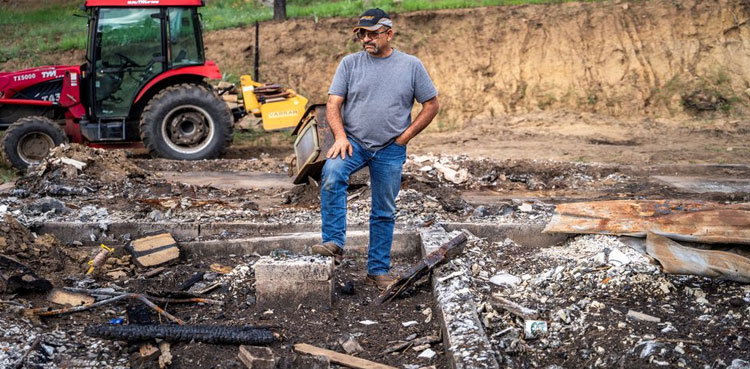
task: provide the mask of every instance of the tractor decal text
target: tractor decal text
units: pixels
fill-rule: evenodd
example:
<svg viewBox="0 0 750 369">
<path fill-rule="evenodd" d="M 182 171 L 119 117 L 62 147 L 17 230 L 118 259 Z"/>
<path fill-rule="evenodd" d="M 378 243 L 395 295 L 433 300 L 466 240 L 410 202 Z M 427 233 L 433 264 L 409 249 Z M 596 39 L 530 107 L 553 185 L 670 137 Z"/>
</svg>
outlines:
<svg viewBox="0 0 750 369">
<path fill-rule="evenodd" d="M 299 113 L 295 110 L 291 110 L 289 111 L 277 112 L 273 112 L 269 113 L 269 118 L 278 118 L 292 116 L 293 116 Z"/>
<path fill-rule="evenodd" d="M 57 72 L 56 70 L 53 70 L 49 71 L 43 71 L 41 72 L 42 76 L 42 78 L 57 78 Z"/>
<path fill-rule="evenodd" d="M 55 102 L 59 102 L 60 98 L 60 93 L 58 92 L 56 93 L 55 93 L 47 95 L 43 95 L 39 96 L 40 101 L 41 100 Z"/>
<path fill-rule="evenodd" d="M 33 73 L 29 74 L 13 76 L 13 78 L 14 82 L 21 81 L 29 80 L 37 78 L 36 77 L 36 73 Z"/>
</svg>

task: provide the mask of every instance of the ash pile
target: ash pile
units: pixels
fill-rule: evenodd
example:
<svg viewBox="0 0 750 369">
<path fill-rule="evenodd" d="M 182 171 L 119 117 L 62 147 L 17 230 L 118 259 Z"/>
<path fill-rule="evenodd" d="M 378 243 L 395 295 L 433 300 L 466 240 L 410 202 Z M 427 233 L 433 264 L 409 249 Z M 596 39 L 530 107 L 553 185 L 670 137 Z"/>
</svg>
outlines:
<svg viewBox="0 0 750 369">
<path fill-rule="evenodd" d="M 666 274 L 651 258 L 619 237 L 602 235 L 578 235 L 557 246 L 539 247 L 518 244 L 511 239 L 492 242 L 475 237 L 471 239 L 463 255 L 452 261 L 446 272 L 457 289 L 469 288 L 475 300 L 480 319 L 501 365 L 509 367 L 655 367 L 706 368 L 748 368 L 750 345 L 750 286 L 730 281 L 711 279 L 702 276 Z"/>
</svg>

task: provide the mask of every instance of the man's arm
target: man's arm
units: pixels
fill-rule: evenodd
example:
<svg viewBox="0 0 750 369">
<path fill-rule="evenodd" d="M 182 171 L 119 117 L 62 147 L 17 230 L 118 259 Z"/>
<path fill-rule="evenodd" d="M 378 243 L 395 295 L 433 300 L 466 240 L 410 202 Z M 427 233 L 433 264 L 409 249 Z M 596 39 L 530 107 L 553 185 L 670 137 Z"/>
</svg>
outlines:
<svg viewBox="0 0 750 369">
<path fill-rule="evenodd" d="M 395 142 L 402 145 L 407 145 L 409 141 L 427 127 L 438 113 L 439 107 L 437 96 L 429 100 L 425 101 L 422 105 L 422 109 L 416 118 L 411 124 L 400 136 L 396 138 Z"/>
<path fill-rule="evenodd" d="M 340 154 L 342 159 L 346 159 L 346 152 L 350 157 L 353 151 L 352 147 L 346 136 L 341 115 L 341 109 L 344 102 L 344 97 L 330 94 L 326 106 L 326 118 L 335 139 L 334 143 L 327 153 L 327 158 L 335 157 Z"/>
</svg>

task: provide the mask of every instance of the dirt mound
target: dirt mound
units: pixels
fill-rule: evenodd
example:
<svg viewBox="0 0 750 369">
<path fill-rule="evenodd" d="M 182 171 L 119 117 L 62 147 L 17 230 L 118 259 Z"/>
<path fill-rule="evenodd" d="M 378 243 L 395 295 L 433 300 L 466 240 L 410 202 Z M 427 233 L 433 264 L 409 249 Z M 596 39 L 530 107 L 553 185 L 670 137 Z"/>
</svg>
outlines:
<svg viewBox="0 0 750 369">
<path fill-rule="evenodd" d="M 558 4 L 508 6 L 395 14 L 395 48 L 420 57 L 440 90 L 441 112 L 434 126 L 441 128 L 462 127 L 473 119 L 494 118 L 507 114 L 519 114 L 542 110 L 570 109 L 616 116 L 640 115 L 661 116 L 718 116 L 747 113 L 750 102 L 750 47 L 750 11 L 746 1 L 735 0 L 701 1 L 679 1 L 658 0 L 646 2 L 569 2 Z M 335 68 L 342 57 L 361 48 L 350 31 L 354 18 L 296 19 L 283 22 L 264 22 L 260 27 L 260 72 L 262 81 L 287 85 L 316 102 L 324 102 Z M 208 32 L 204 38 L 207 58 L 217 61 L 223 72 L 238 75 L 250 73 L 253 62 L 253 31 L 250 27 Z M 75 64 L 84 59 L 82 50 L 40 55 L 38 65 L 66 63 Z M 0 70 L 10 71 L 25 67 L 10 61 L 0 65 Z"/>
<path fill-rule="evenodd" d="M 34 244 L 34 238 L 29 230 L 11 216 L 6 214 L 4 218 L 0 220 L 0 253 L 7 255 L 13 255 L 28 259 L 39 255 L 38 250 L 32 247 Z M 35 250 L 31 253 L 26 253 L 30 250 Z"/>
<path fill-rule="evenodd" d="M 48 234 L 36 237 L 23 225 L 11 216 L 6 214 L 4 218 L 0 219 L 0 255 L 11 257 L 27 266 L 36 275 L 49 279 L 54 284 L 60 282 L 64 276 L 61 272 L 75 268 L 77 264 L 70 250 L 64 250 L 61 243 L 54 235 Z M 14 268 L 18 266 L 6 264 L 0 266 L 0 270 L 5 266 L 12 275 Z"/>
<path fill-rule="evenodd" d="M 134 164 L 128 159 L 124 151 L 116 150 L 105 150 L 93 148 L 77 144 L 61 145 L 53 149 L 45 160 L 38 166 L 31 170 L 17 182 L 17 187 L 37 193 L 44 193 L 63 196 L 68 195 L 81 195 L 93 192 L 101 187 L 110 185 L 116 187 L 126 178 L 151 178 L 150 174 Z"/>
</svg>

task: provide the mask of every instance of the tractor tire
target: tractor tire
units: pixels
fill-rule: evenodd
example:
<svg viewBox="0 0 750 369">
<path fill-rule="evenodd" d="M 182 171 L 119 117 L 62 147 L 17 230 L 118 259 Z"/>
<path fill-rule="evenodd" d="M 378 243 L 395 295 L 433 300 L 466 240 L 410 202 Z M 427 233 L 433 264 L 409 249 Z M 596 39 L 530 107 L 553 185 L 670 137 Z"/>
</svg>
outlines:
<svg viewBox="0 0 750 369">
<path fill-rule="evenodd" d="M 232 141 L 233 117 L 226 103 L 214 92 L 203 85 L 191 84 L 181 84 L 168 87 L 154 96 L 149 102 L 143 112 L 140 123 L 140 135 L 151 156 L 182 160 L 195 160 L 215 158 L 225 153 Z"/>
<path fill-rule="evenodd" d="M 48 118 L 39 116 L 32 116 L 20 119 L 11 125 L 6 132 L 2 140 L 2 151 L 7 162 L 17 169 L 24 171 L 31 165 L 40 163 L 49 153 L 50 149 L 68 141 L 61 126 Z"/>
</svg>

